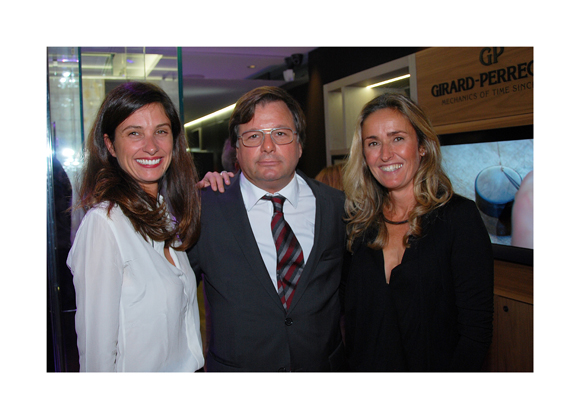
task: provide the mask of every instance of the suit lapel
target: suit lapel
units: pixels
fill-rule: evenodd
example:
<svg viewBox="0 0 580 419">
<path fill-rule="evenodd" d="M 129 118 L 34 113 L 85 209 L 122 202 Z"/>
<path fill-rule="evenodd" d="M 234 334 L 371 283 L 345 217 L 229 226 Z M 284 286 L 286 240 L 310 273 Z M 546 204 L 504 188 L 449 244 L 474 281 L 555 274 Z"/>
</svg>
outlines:
<svg viewBox="0 0 580 419">
<path fill-rule="evenodd" d="M 315 217 L 315 228 L 313 245 L 307 262 L 302 273 L 293 298 L 289 313 L 296 307 L 311 279 L 311 274 L 316 267 L 323 251 L 324 247 L 321 238 L 325 236 L 321 233 L 323 228 L 322 214 L 329 213 L 326 209 L 328 205 L 327 197 L 320 193 L 319 187 L 309 178 L 300 172 L 297 172 L 307 183 L 310 187 L 315 197 L 316 202 Z"/>
<path fill-rule="evenodd" d="M 253 275 L 252 280 L 258 281 L 263 286 L 270 297 L 274 300 L 281 310 L 285 310 L 271 280 L 267 269 L 263 261 L 259 248 L 255 239 L 243 200 L 239 182 L 240 177 L 238 174 L 232 181 L 231 185 L 225 192 L 217 197 L 220 204 L 219 209 L 222 213 L 223 219 L 230 223 L 232 234 L 248 263 L 252 267 Z"/>
</svg>

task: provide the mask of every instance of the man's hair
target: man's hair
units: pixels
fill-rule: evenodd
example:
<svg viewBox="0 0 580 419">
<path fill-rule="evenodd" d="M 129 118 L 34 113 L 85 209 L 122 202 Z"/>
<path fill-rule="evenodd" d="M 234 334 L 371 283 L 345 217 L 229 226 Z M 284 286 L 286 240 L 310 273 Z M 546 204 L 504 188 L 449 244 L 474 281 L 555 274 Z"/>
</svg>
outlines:
<svg viewBox="0 0 580 419">
<path fill-rule="evenodd" d="M 290 111 L 293 117 L 295 128 L 298 134 L 298 140 L 303 148 L 304 147 L 306 126 L 305 117 L 303 112 L 299 104 L 291 95 L 281 88 L 272 86 L 263 86 L 254 89 L 242 96 L 237 102 L 229 121 L 229 136 L 232 145 L 236 145 L 238 138 L 238 129 L 239 125 L 247 123 L 253 119 L 256 106 L 260 104 L 264 105 L 268 103 L 280 101 L 286 104 Z"/>
</svg>

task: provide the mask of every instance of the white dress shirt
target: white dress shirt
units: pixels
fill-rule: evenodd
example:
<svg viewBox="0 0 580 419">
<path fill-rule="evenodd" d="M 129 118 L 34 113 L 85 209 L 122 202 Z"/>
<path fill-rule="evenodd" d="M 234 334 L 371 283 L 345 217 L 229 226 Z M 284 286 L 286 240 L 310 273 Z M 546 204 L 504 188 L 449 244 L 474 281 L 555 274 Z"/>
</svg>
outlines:
<svg viewBox="0 0 580 419">
<path fill-rule="evenodd" d="M 75 319 L 81 371 L 196 371 L 204 365 L 201 340 L 196 278 L 185 253 L 169 249 L 176 267 L 165 258 L 162 242 L 147 241 L 135 231 L 131 223 L 117 205 L 107 217 L 106 203 L 90 210 L 83 219 L 68 257 L 67 264 L 72 271 L 76 295 L 77 310 Z"/>
<path fill-rule="evenodd" d="M 251 226 L 261 254 L 274 286 L 277 291 L 276 267 L 277 263 L 277 255 L 271 228 L 271 221 L 273 214 L 273 205 L 271 201 L 260 199 L 265 195 L 283 195 L 286 199 L 283 208 L 284 217 L 294 233 L 302 249 L 305 263 L 308 259 L 314 242 L 316 200 L 312 191 L 303 178 L 296 174 L 288 185 L 275 194 L 271 194 L 257 187 L 244 177 L 243 173 L 240 173 L 240 188 Z"/>
</svg>

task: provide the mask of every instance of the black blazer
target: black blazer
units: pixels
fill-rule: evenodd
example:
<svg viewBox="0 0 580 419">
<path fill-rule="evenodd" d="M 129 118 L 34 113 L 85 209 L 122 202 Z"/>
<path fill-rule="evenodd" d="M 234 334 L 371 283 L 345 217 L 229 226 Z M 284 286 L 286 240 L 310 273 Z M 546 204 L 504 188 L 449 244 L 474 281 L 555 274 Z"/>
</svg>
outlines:
<svg viewBox="0 0 580 419">
<path fill-rule="evenodd" d="M 421 238 L 410 240 L 410 248 L 406 249 L 401 264 L 392 269 L 390 283 L 386 283 L 383 254 L 382 250 L 372 250 L 366 244 L 377 232 L 369 232 L 369 238 L 359 238 L 354 245 L 352 258 L 346 259 L 350 266 L 345 295 L 345 332 L 346 350 L 350 371 L 480 371 L 492 339 L 494 268 L 493 254 L 489 236 L 474 202 L 455 194 L 447 204 L 422 217 L 421 222 L 423 233 Z"/>
<path fill-rule="evenodd" d="M 192 267 L 199 279 L 203 275 L 209 311 L 211 315 L 209 345 L 206 363 L 207 371 L 338 371 L 344 368 L 345 358 L 339 324 L 340 314 L 339 289 L 343 255 L 345 247 L 344 196 L 342 192 L 308 178 L 299 172 L 311 188 L 316 199 L 315 237 L 312 250 L 305 266 L 288 314 L 284 309 L 270 278 L 255 240 L 240 191 L 239 175 L 234 178 L 225 193 L 213 192 L 210 187 L 202 191 L 201 235 L 198 242 L 188 253 Z"/>
</svg>

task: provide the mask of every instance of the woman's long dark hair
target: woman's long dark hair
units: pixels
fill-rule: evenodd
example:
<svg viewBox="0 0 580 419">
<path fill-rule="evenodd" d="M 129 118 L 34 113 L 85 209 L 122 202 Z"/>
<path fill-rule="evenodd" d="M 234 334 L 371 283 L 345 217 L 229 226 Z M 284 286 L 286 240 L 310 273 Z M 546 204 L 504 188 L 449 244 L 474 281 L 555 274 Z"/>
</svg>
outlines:
<svg viewBox="0 0 580 419">
<path fill-rule="evenodd" d="M 138 82 L 129 82 L 115 88 L 109 93 L 102 104 L 88 138 L 85 149 L 85 160 L 81 183 L 79 206 L 87 210 L 103 202 L 109 202 L 109 212 L 116 203 L 129 219 L 137 232 L 156 241 L 161 241 L 178 250 L 184 250 L 192 246 L 198 239 L 200 227 L 200 203 L 199 192 L 195 186 L 199 178 L 192 159 L 187 150 L 187 144 L 179 116 L 171 100 L 163 90 L 153 84 Z M 105 133 L 114 144 L 116 128 L 133 113 L 144 106 L 153 103 L 160 103 L 170 121 L 173 135 L 173 147 L 171 164 L 159 182 L 159 190 L 164 199 L 163 205 L 158 205 L 157 198 L 144 191 L 137 181 L 121 169 L 116 158 L 108 152 L 104 139 Z"/>
</svg>

